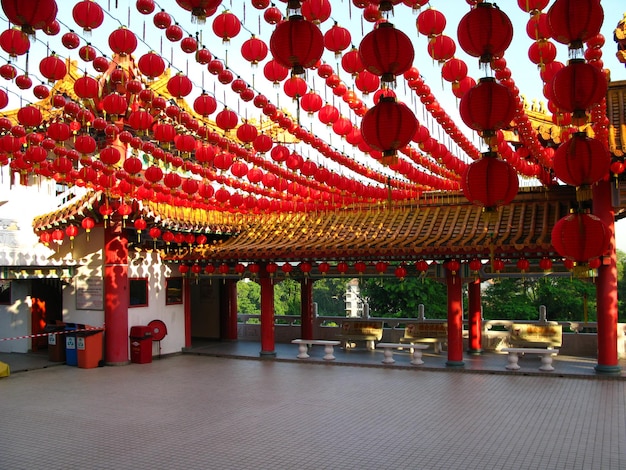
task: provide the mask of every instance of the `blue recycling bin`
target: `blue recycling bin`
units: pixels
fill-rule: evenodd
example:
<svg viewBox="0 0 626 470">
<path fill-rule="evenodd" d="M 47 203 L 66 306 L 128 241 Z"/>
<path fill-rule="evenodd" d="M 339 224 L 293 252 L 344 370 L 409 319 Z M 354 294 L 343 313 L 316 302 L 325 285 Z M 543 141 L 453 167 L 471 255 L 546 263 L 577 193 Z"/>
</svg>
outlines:
<svg viewBox="0 0 626 470">
<path fill-rule="evenodd" d="M 77 339 L 76 328 L 77 330 L 77 325 L 72 323 L 66 323 L 65 328 L 65 361 L 67 365 L 72 366 L 78 366 Z"/>
</svg>

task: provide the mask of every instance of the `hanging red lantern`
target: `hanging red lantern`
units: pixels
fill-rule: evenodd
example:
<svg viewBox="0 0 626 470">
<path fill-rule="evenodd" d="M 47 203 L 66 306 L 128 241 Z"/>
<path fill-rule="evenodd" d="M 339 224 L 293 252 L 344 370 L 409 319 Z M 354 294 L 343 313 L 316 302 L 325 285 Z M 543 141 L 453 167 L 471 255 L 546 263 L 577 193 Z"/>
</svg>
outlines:
<svg viewBox="0 0 626 470">
<path fill-rule="evenodd" d="M 216 115 L 215 120 L 216 125 L 223 130 L 227 132 L 236 127 L 238 122 L 238 117 L 236 113 L 227 107 L 226 107 Z"/>
<path fill-rule="evenodd" d="M 104 96 L 101 102 L 104 110 L 110 117 L 111 121 L 116 121 L 118 118 L 118 116 L 125 115 L 128 107 L 128 103 L 126 97 L 118 93 L 111 93 L 105 96 Z"/>
<path fill-rule="evenodd" d="M 469 267 L 471 271 L 476 272 L 480 271 L 482 268 L 482 263 L 480 259 L 476 258 L 473 258 L 469 263 Z"/>
<path fill-rule="evenodd" d="M 137 39 L 134 33 L 129 29 L 123 26 L 113 31 L 109 36 L 108 43 L 110 48 L 113 52 L 122 56 L 131 55 L 135 50 L 137 46 Z"/>
<path fill-rule="evenodd" d="M 519 270 L 523 273 L 527 272 L 530 266 L 530 262 L 525 258 L 521 258 L 517 261 L 516 265 Z"/>
<path fill-rule="evenodd" d="M 272 34 L 270 40 L 270 49 L 274 58 L 279 64 L 292 70 L 292 74 L 299 75 L 304 74 L 304 69 L 313 67 L 320 59 L 323 53 L 324 48 L 323 41 L 323 36 L 318 27 L 311 22 L 307 21 L 300 15 L 291 15 L 288 20 L 278 24 Z"/>
<path fill-rule="evenodd" d="M 101 6 L 93 0 L 82 0 L 75 4 L 72 11 L 72 15 L 77 25 L 83 28 L 83 32 L 89 32 L 99 27 L 103 23 L 104 17 L 104 13 Z"/>
<path fill-rule="evenodd" d="M 478 84 L 466 92 L 461 99 L 459 106 L 459 111 L 462 119 L 467 126 L 474 130 L 482 132 L 483 138 L 494 137 L 496 130 L 509 127 L 513 119 L 516 107 L 514 97 L 506 86 L 500 84 L 492 77 L 485 77 L 480 80 Z"/>
<path fill-rule="evenodd" d="M 43 29 L 55 20 L 58 9 L 57 4 L 55 0 L 39 0 L 26 2 L 19 0 L 2 0 L 2 9 L 8 20 L 12 24 L 21 27 L 22 31 L 30 35 L 34 34 L 34 31 Z"/>
<path fill-rule="evenodd" d="M 457 28 L 458 42 L 461 48 L 471 56 L 479 58 L 479 63 L 487 64 L 495 57 L 501 57 L 509 46 L 513 37 L 513 26 L 508 16 L 492 3 L 483 2 L 478 4 L 460 20 Z"/>
<path fill-rule="evenodd" d="M 564 111 L 573 113 L 574 124 L 582 124 L 586 119 L 586 112 L 589 108 L 598 103 L 606 96 L 608 85 L 606 75 L 594 66 L 587 63 L 582 59 L 571 59 L 566 66 L 555 73 L 550 86 L 552 100 L 557 107 Z"/>
<path fill-rule="evenodd" d="M 327 262 L 320 262 L 318 266 L 318 271 L 324 276 L 329 272 L 330 268 L 330 264 Z"/>
<path fill-rule="evenodd" d="M 42 114 L 39 108 L 31 105 L 22 107 L 18 110 L 17 117 L 19 123 L 23 126 L 30 128 L 36 127 L 40 125 L 42 121 Z"/>
<path fill-rule="evenodd" d="M 151 126 L 153 122 L 153 118 L 151 114 L 147 111 L 142 109 L 138 109 L 140 110 L 132 111 L 129 115 L 127 121 L 130 126 L 137 131 L 138 135 L 144 135 Z"/>
<path fill-rule="evenodd" d="M 453 57 L 456 51 L 456 45 L 453 39 L 445 35 L 439 35 L 430 39 L 427 48 L 428 53 L 432 59 L 437 61 L 441 64 Z"/>
<path fill-rule="evenodd" d="M 255 140 L 258 135 L 258 129 L 253 125 L 246 122 L 238 127 L 236 132 L 237 138 L 245 144 L 250 144 Z"/>
<path fill-rule="evenodd" d="M 610 170 L 611 160 L 610 155 L 603 143 L 597 139 L 588 137 L 585 132 L 578 132 L 573 134 L 569 140 L 559 146 L 554 155 L 553 162 L 553 166 L 555 174 L 559 179 L 565 183 L 576 187 L 593 184 L 608 174 Z"/>
<path fill-rule="evenodd" d="M 547 12 L 548 18 L 548 26 L 551 32 L 551 36 L 558 42 L 564 44 L 568 44 L 570 49 L 581 49 L 586 40 L 599 34 L 604 18 L 603 8 L 598 0 L 556 0 Z"/>
<path fill-rule="evenodd" d="M 278 270 L 278 266 L 277 264 L 273 262 L 270 262 L 266 264 L 265 269 L 268 274 L 272 277 L 277 271 Z"/>
<path fill-rule="evenodd" d="M 167 88 L 169 92 L 173 97 L 177 99 L 181 99 L 190 94 L 193 88 L 193 85 L 190 79 L 186 75 L 180 72 L 174 76 L 169 79 L 167 83 Z"/>
<path fill-rule="evenodd" d="M 323 104 L 322 97 L 321 99 L 320 95 L 313 91 L 309 91 L 302 96 L 300 100 L 300 104 L 301 108 L 305 111 L 311 116 L 316 112 L 320 110 Z"/>
<path fill-rule="evenodd" d="M 407 270 L 405 266 L 403 265 L 399 265 L 401 266 L 396 267 L 394 271 L 394 273 L 395 277 L 403 281 L 407 274 Z"/>
<path fill-rule="evenodd" d="M 242 57 L 248 61 L 254 66 L 255 66 L 266 58 L 268 53 L 268 47 L 266 43 L 261 39 L 252 34 L 252 37 L 244 42 L 241 47 L 241 51 Z"/>
<path fill-rule="evenodd" d="M 444 267 L 453 275 L 456 275 L 459 271 L 461 267 L 461 263 L 457 260 L 456 259 L 452 259 L 447 261 L 444 263 Z"/>
<path fill-rule="evenodd" d="M 93 218 L 91 217 L 84 217 L 86 218 L 82 219 L 81 224 L 82 228 L 88 233 L 95 227 L 95 222 Z"/>
<path fill-rule="evenodd" d="M 50 56 L 46 57 L 40 61 L 39 65 L 39 69 L 42 75 L 47 78 L 49 82 L 53 83 L 64 78 L 67 72 L 67 68 L 64 61 L 54 54 Z"/>
<path fill-rule="evenodd" d="M 548 272 L 552 269 L 553 263 L 551 259 L 547 257 L 543 257 L 539 262 L 539 266 L 544 272 Z"/>
<path fill-rule="evenodd" d="M 283 89 L 286 95 L 294 99 L 302 96 L 306 93 L 307 89 L 307 85 L 306 81 L 302 78 L 298 76 L 292 76 L 286 80 L 283 84 Z"/>
<path fill-rule="evenodd" d="M 376 74 L 372 73 L 367 70 L 363 70 L 356 75 L 355 82 L 355 86 L 365 95 L 376 91 L 380 86 L 381 80 Z"/>
<path fill-rule="evenodd" d="M 318 119 L 323 123 L 327 125 L 331 125 L 339 118 L 340 114 L 338 109 L 334 106 L 330 104 L 326 104 L 319 110 L 318 115 Z"/>
<path fill-rule="evenodd" d="M 209 17 L 215 13 L 222 2 L 222 0 L 176 0 L 177 4 L 184 9 L 192 13 L 192 22 L 196 22 L 203 25 L 206 21 L 206 18 Z"/>
<path fill-rule="evenodd" d="M 381 77 L 383 83 L 391 84 L 395 83 L 395 77 L 402 74 L 411 68 L 413 64 L 414 54 L 413 44 L 407 35 L 394 27 L 391 23 L 385 22 L 380 24 L 372 31 L 364 36 L 359 46 L 359 55 L 365 69 L 374 74 Z"/>
<path fill-rule="evenodd" d="M 265 65 L 263 70 L 265 78 L 270 81 L 276 86 L 287 77 L 289 73 L 289 69 L 285 67 L 275 60 L 269 60 Z"/>
<path fill-rule="evenodd" d="M 420 272 L 421 273 L 426 273 L 428 270 L 429 269 L 429 265 L 427 261 L 422 259 L 416 262 L 415 265 L 416 270 Z"/>
<path fill-rule="evenodd" d="M 201 116 L 206 117 L 216 111 L 217 107 L 217 103 L 214 97 L 205 93 L 203 93 L 195 99 L 193 105 L 194 111 Z"/>
<path fill-rule="evenodd" d="M 337 265 L 336 267 L 338 272 L 342 275 L 344 275 L 348 272 L 349 268 L 349 264 L 344 261 L 340 261 Z"/>
<path fill-rule="evenodd" d="M 301 9 L 303 17 L 308 21 L 318 24 L 325 22 L 330 16 L 331 12 L 331 5 L 329 0 L 304 0 L 301 5 Z"/>
<path fill-rule="evenodd" d="M 603 221 L 596 216 L 588 213 L 571 213 L 559 220 L 554 226 L 552 232 L 552 244 L 557 252 L 563 257 L 578 263 L 587 263 L 590 259 L 599 257 L 604 255 L 608 249 L 611 236 L 610 230 Z"/>
<path fill-rule="evenodd" d="M 350 51 L 344 54 L 341 61 L 342 67 L 346 72 L 354 76 L 363 70 L 364 70 L 364 66 L 360 58 L 359 52 L 356 47 L 352 47 Z"/>
<path fill-rule="evenodd" d="M 393 163 L 396 158 L 397 150 L 404 147 L 409 144 L 417 129 L 418 122 L 413 113 L 407 106 L 402 103 L 397 102 L 395 98 L 391 97 L 383 97 L 380 101 L 363 116 L 361 124 L 361 134 L 365 142 L 374 149 L 383 152 L 384 161 L 389 158 L 389 163 Z"/>
<path fill-rule="evenodd" d="M 52 241 L 56 242 L 57 244 L 61 244 L 65 235 L 64 231 L 61 229 L 56 229 L 52 231 L 51 236 Z"/>
<path fill-rule="evenodd" d="M 467 64 L 463 60 L 456 58 L 451 58 L 444 63 L 441 69 L 441 74 L 443 79 L 449 82 L 458 82 L 467 76 L 468 70 Z"/>
<path fill-rule="evenodd" d="M 351 35 L 348 29 L 340 26 L 335 22 L 334 26 L 329 29 L 323 36 L 324 46 L 328 51 L 334 52 L 336 57 L 340 56 L 342 51 L 343 51 L 349 47 L 351 43 Z"/>
<path fill-rule="evenodd" d="M 121 157 L 121 153 L 116 147 L 112 146 L 107 146 L 101 150 L 99 156 L 101 162 L 107 165 L 111 165 L 111 166 L 116 164 L 120 161 Z"/>
<path fill-rule="evenodd" d="M 519 186 L 518 176 L 514 168 L 506 161 L 498 158 L 497 153 L 493 152 L 486 152 L 481 159 L 475 161 L 466 167 L 461 180 L 461 187 L 466 198 L 473 204 L 483 208 L 487 211 L 491 211 L 500 206 L 509 204 L 517 194 Z"/>
<path fill-rule="evenodd" d="M 181 40 L 180 46 L 182 51 L 188 54 L 194 53 L 197 51 L 198 47 L 198 39 L 190 35 L 185 38 Z"/>
<path fill-rule="evenodd" d="M 11 57 L 14 58 L 22 55 L 29 51 L 30 47 L 30 41 L 27 34 L 20 30 L 14 27 L 3 31 L 0 35 L 0 45 L 5 52 Z"/>
<path fill-rule="evenodd" d="M 551 42 L 543 40 L 535 42 L 529 46 L 528 55 L 529 59 L 535 64 L 540 65 L 545 65 L 551 63 L 555 60 L 557 52 L 556 47 Z"/>
<path fill-rule="evenodd" d="M 429 37 L 430 38 L 437 36 L 443 33 L 447 22 L 443 13 L 433 8 L 429 8 L 419 14 L 416 21 L 416 26 L 419 33 Z"/>
<path fill-rule="evenodd" d="M 151 51 L 140 57 L 137 64 L 139 69 L 144 76 L 151 80 L 158 77 L 164 73 L 165 69 L 165 63 L 162 57 L 155 52 Z"/>
<path fill-rule="evenodd" d="M 387 270 L 389 265 L 388 263 L 383 261 L 380 261 L 376 263 L 375 268 L 378 274 L 382 275 L 382 274 L 386 273 Z"/>
<path fill-rule="evenodd" d="M 94 99 L 98 97 L 100 91 L 98 82 L 95 78 L 85 75 L 83 77 L 79 77 L 74 83 L 74 91 L 79 98 L 84 99 Z"/>
<path fill-rule="evenodd" d="M 228 43 L 230 40 L 238 35 L 241 29 L 241 24 L 239 18 L 234 14 L 228 11 L 225 11 L 219 15 L 217 15 L 213 21 L 212 28 L 215 35 L 221 38 L 224 43 Z"/>
<path fill-rule="evenodd" d="M 505 267 L 505 263 L 502 259 L 496 258 L 492 260 L 492 270 L 496 272 L 496 273 L 500 273 Z"/>
</svg>

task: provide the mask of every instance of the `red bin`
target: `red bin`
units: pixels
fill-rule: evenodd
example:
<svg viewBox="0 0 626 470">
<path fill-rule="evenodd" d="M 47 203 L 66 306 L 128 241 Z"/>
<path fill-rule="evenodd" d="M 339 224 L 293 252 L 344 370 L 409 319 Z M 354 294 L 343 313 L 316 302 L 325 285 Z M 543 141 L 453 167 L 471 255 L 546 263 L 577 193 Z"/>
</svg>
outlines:
<svg viewBox="0 0 626 470">
<path fill-rule="evenodd" d="M 143 364 L 152 362 L 152 328 L 148 326 L 131 326 L 129 338 L 130 340 L 130 358 L 132 363 L 136 363 Z"/>
</svg>

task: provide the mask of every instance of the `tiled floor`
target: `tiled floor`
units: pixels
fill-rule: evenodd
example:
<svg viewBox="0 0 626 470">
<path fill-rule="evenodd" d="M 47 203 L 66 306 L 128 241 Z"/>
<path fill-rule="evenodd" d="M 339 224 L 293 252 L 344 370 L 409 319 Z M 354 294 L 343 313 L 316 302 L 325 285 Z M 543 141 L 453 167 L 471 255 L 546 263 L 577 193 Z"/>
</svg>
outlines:
<svg viewBox="0 0 626 470">
<path fill-rule="evenodd" d="M 17 373 L 0 380 L 0 469 L 64 468 L 115 469 L 463 469 L 626 469 L 626 381 L 540 374 L 454 373 L 457 369 L 412 367 L 399 356 L 398 367 L 381 365 L 382 353 L 365 353 L 359 364 L 373 367 L 357 367 L 356 354 L 346 353 L 355 362 L 350 364 L 338 356 L 334 366 L 324 361 L 314 348 L 311 361 L 293 360 L 298 347 L 285 344 L 285 359 L 258 360 L 258 344 L 242 345 L 238 359 L 190 354 L 171 356 L 148 364 L 82 369 L 63 365 Z M 242 352 L 246 347 L 257 354 L 247 358 Z M 539 364 L 522 364 L 529 372 Z M 426 355 L 426 363 L 442 360 Z M 556 369 L 567 367 L 557 359 Z M 496 358 L 502 370 L 503 355 Z"/>
</svg>

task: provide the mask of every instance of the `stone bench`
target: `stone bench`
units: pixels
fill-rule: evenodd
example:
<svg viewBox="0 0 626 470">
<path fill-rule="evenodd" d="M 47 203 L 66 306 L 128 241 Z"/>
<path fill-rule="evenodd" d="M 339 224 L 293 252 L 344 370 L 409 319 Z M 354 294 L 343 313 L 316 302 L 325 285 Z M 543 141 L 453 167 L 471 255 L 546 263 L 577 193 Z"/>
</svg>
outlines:
<svg viewBox="0 0 626 470">
<path fill-rule="evenodd" d="M 406 324 L 404 335 L 400 340 L 401 343 L 407 343 L 414 344 L 421 343 L 434 344 L 434 353 L 440 353 L 443 347 L 443 344 L 447 342 L 448 336 L 447 322 L 418 322 Z"/>
<path fill-rule="evenodd" d="M 519 370 L 520 368 L 518 363 L 519 359 L 519 355 L 530 354 L 536 354 L 541 355 L 541 365 L 538 370 L 547 371 L 552 371 L 555 369 L 552 365 L 553 356 L 559 353 L 559 349 L 537 348 L 503 348 L 502 351 L 508 353 L 508 362 L 505 369 L 512 370 Z"/>
<path fill-rule="evenodd" d="M 515 348 L 559 348 L 562 344 L 562 326 L 554 322 L 552 323 L 539 324 L 513 323 L 510 327 L 510 334 L 508 340 L 510 347 Z"/>
<path fill-rule="evenodd" d="M 296 356 L 300 359 L 305 359 L 310 357 L 308 353 L 308 347 L 315 345 L 323 345 L 325 354 L 323 357 L 324 360 L 335 360 L 334 351 L 334 346 L 339 345 L 340 341 L 327 340 L 303 339 L 295 339 L 290 342 L 299 345 L 299 354 Z"/>
<path fill-rule="evenodd" d="M 342 324 L 340 333 L 335 336 L 339 339 L 342 340 L 346 349 L 351 349 L 353 341 L 365 341 L 368 349 L 373 350 L 374 348 L 374 343 L 381 340 L 383 335 L 383 324 L 381 321 L 359 320 L 344 320 Z"/>
<path fill-rule="evenodd" d="M 417 344 L 409 345 L 401 343 L 378 343 L 375 347 L 383 349 L 384 359 L 381 361 L 385 364 L 391 364 L 395 363 L 393 356 L 393 349 L 397 350 L 410 348 L 412 350 L 411 355 L 411 364 L 416 365 L 420 365 L 424 364 L 422 357 L 422 350 L 427 349 L 429 345 L 423 344 Z"/>
</svg>

